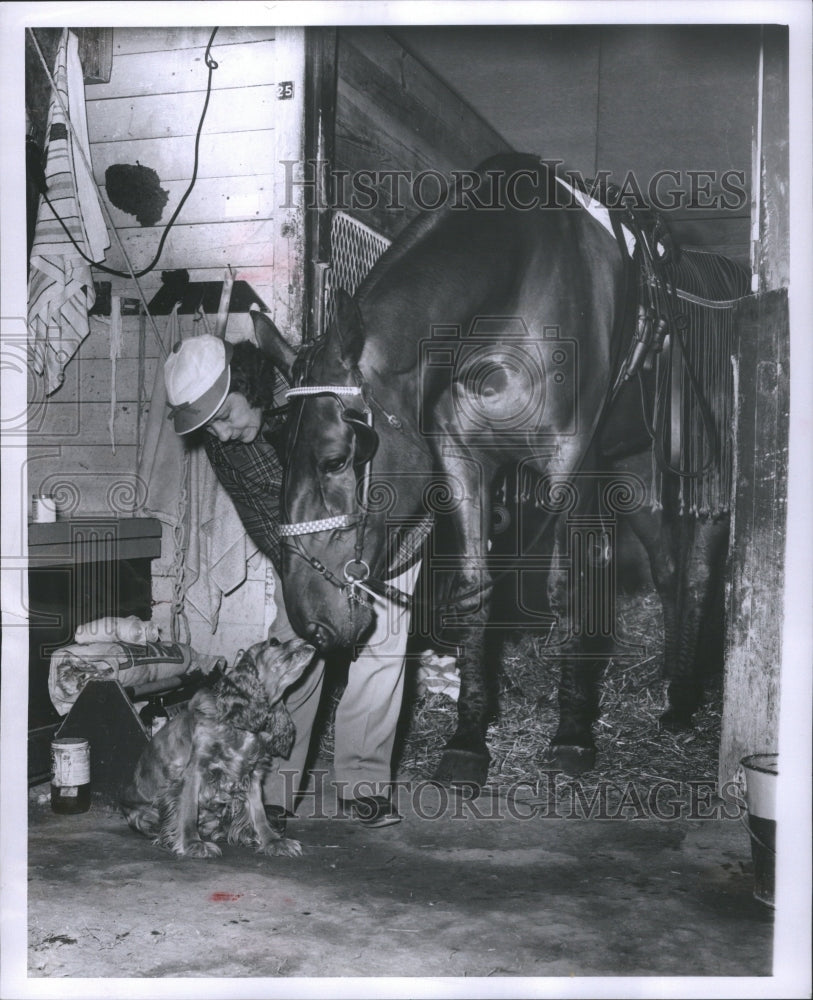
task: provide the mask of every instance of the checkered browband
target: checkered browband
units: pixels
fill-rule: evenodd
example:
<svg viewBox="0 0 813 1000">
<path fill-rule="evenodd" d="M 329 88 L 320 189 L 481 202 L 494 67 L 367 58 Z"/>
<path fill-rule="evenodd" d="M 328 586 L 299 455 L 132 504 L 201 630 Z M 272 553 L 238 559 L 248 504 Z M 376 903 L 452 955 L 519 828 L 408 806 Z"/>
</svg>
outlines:
<svg viewBox="0 0 813 1000">
<path fill-rule="evenodd" d="M 319 520 L 280 524 L 279 529 L 280 537 L 291 537 L 335 529 L 342 529 L 354 526 L 359 519 L 359 515 L 342 514 Z"/>
<path fill-rule="evenodd" d="M 289 389 L 286 393 L 287 397 L 316 395 L 323 394 L 352 395 L 361 395 L 362 393 L 360 388 L 353 386 L 329 385 L 316 385 L 314 386 L 300 386 Z"/>
</svg>

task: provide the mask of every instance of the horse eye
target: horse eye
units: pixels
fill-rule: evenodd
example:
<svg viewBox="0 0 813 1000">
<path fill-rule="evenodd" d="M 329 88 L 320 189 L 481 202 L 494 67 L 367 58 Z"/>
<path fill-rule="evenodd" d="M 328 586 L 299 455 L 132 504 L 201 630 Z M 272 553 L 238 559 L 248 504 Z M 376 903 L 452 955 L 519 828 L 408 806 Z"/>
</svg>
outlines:
<svg viewBox="0 0 813 1000">
<path fill-rule="evenodd" d="M 334 473 L 342 470 L 347 464 L 347 457 L 337 457 L 339 458 L 329 459 L 324 462 L 323 465 L 324 470 L 328 473 Z"/>
</svg>

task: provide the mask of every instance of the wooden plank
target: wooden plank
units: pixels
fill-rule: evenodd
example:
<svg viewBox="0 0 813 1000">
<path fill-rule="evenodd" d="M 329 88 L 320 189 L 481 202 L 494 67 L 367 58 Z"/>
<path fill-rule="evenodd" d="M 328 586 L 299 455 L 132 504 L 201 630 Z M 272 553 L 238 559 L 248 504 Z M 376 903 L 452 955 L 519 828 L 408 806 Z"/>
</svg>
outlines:
<svg viewBox="0 0 813 1000">
<path fill-rule="evenodd" d="M 247 254 L 236 259 L 241 264 L 271 264 L 275 271 L 270 301 L 266 299 L 272 318 L 279 328 L 299 338 L 304 327 L 305 311 L 305 273 L 306 265 L 304 192 L 300 189 L 293 192 L 287 192 L 284 175 L 276 172 L 276 166 L 283 161 L 303 161 L 305 153 L 305 67 L 306 61 L 305 28 L 278 28 L 274 49 L 275 79 L 290 82 L 290 99 L 278 99 L 274 112 L 274 144 L 270 152 L 276 179 L 274 202 L 277 207 L 270 232 L 273 254 L 260 258 Z"/>
<path fill-rule="evenodd" d="M 110 445 L 109 417 L 110 413 L 110 403 L 78 401 L 59 402 L 56 394 L 48 400 L 40 428 L 28 431 L 31 445 L 43 446 L 58 445 L 82 449 L 91 445 Z M 134 402 L 118 403 L 115 408 L 115 438 L 117 446 L 132 445 L 136 444 L 137 406 Z"/>
<path fill-rule="evenodd" d="M 400 136 L 411 135 L 423 145 L 445 153 L 457 168 L 474 168 L 484 157 L 508 148 L 506 143 L 476 115 L 472 109 L 449 91 L 448 87 L 409 57 L 388 37 L 378 32 L 363 33 L 365 48 L 362 52 L 343 35 L 339 53 L 339 71 L 338 108 L 341 112 L 342 100 L 350 98 L 356 106 L 367 109 L 374 108 L 384 128 Z"/>
<path fill-rule="evenodd" d="M 109 83 L 96 85 L 88 94 L 88 104 L 113 98 L 165 94 L 172 101 L 179 92 L 205 90 L 208 77 L 205 42 L 201 47 L 195 47 L 123 54 L 116 53 L 115 71 Z M 212 92 L 228 88 L 249 87 L 272 82 L 270 75 L 273 67 L 273 39 L 224 45 L 219 43 L 211 52 L 218 65 L 212 72 Z"/>
<path fill-rule="evenodd" d="M 216 223 L 205 225 L 188 225 L 176 223 L 170 231 L 165 242 L 160 264 L 162 269 L 207 267 L 221 268 L 221 274 L 229 264 L 239 267 L 262 266 L 272 259 L 272 249 L 275 236 L 281 230 L 278 218 L 265 220 Z M 147 266 L 153 259 L 157 250 L 161 231 L 149 228 L 124 228 L 118 234 L 134 267 L 138 270 Z M 109 267 L 122 270 L 126 264 L 117 247 L 110 248 L 104 262 Z"/>
<path fill-rule="evenodd" d="M 91 331 L 66 369 L 66 379 L 70 377 L 71 369 L 77 358 L 88 359 L 109 359 L 109 336 L 108 327 L 101 318 L 91 317 Z M 272 300 L 275 282 L 273 267 L 261 267 L 249 268 L 237 267 L 236 272 L 238 280 L 245 280 L 267 305 Z M 121 350 L 121 359 L 138 358 L 138 321 L 136 317 L 124 317 Z M 252 323 L 247 314 L 230 314 L 227 332 L 228 339 L 243 339 L 252 335 Z M 162 260 L 154 272 L 139 280 L 148 303 L 161 287 L 161 272 L 168 267 Z M 224 268 L 189 269 L 190 281 L 223 281 Z M 98 273 L 97 278 L 112 280 L 114 287 L 113 292 L 135 299 L 135 291 L 129 279 L 114 279 Z M 147 357 L 158 357 L 160 350 L 148 321 L 146 330 L 145 349 Z M 196 324 L 192 316 L 180 316 L 180 323 L 183 336 L 189 335 L 195 331 Z M 166 342 L 168 320 L 167 316 L 156 316 L 155 323 L 162 342 Z"/>
<path fill-rule="evenodd" d="M 68 380 L 74 378 L 73 371 L 79 365 L 82 369 L 93 362 L 109 362 L 109 325 L 100 318 L 90 317 L 91 332 L 83 342 L 66 369 L 66 383 L 61 392 L 68 387 Z M 121 354 L 119 360 L 119 365 L 138 359 L 138 317 L 124 316 L 122 321 Z M 148 331 L 146 341 L 148 356 L 157 356 L 158 348 L 151 348 L 152 335 Z M 128 283 L 127 295 L 132 295 L 131 283 Z M 164 324 L 158 323 L 159 332 L 163 334 Z"/>
<path fill-rule="evenodd" d="M 39 441 L 33 440 L 29 449 L 29 481 L 32 486 L 31 493 L 56 471 L 67 474 L 71 472 L 112 475 L 135 471 L 135 445 L 124 445 L 117 447 L 114 455 L 109 445 L 77 444 L 68 444 L 61 447 L 56 455 L 50 445 L 48 454 L 37 454 L 42 447 Z"/>
<path fill-rule="evenodd" d="M 730 217 L 732 218 L 670 220 L 672 230 L 680 245 L 718 252 L 720 247 L 730 248 L 726 254 L 741 262 L 747 267 L 750 250 L 750 219 L 746 217 Z"/>
<path fill-rule="evenodd" d="M 380 107 L 370 96 L 340 80 L 337 101 L 337 125 L 345 142 L 359 130 L 355 141 L 356 149 L 366 151 L 368 160 L 358 165 L 368 169 L 433 169 L 468 168 L 475 165 L 467 155 L 456 159 L 453 151 L 449 152 L 450 143 L 435 144 L 430 137 L 415 131 Z"/>
<path fill-rule="evenodd" d="M 113 28 L 77 28 L 74 29 L 78 39 L 78 51 L 85 84 L 99 85 L 107 83 L 111 77 L 113 53 L 112 49 L 113 41 Z"/>
<path fill-rule="evenodd" d="M 162 181 L 183 180 L 188 181 L 192 174 L 194 159 L 194 136 L 185 136 L 145 139 L 100 141 L 91 146 L 91 160 L 97 185 L 104 189 L 106 168 L 116 163 L 141 163 L 154 169 Z M 271 157 L 274 140 L 273 128 L 266 127 L 250 132 L 241 132 L 239 144 L 231 137 L 225 140 L 223 134 L 209 134 L 208 130 L 202 134 L 199 146 L 198 179 L 249 175 L 253 172 L 265 172 L 273 165 L 278 170 Z"/>
<path fill-rule="evenodd" d="M 790 223 L 789 184 L 788 28 L 781 26 L 767 26 L 763 29 L 764 49 L 763 82 L 762 153 L 762 193 L 759 226 L 758 269 L 760 290 L 788 288 L 790 275 L 789 228 Z"/>
<path fill-rule="evenodd" d="M 154 52 L 164 52 L 177 49 L 187 49 L 205 47 L 211 34 L 211 27 L 122 27 L 114 29 L 114 55 L 119 56 L 135 53 Z M 251 27 L 229 26 L 220 26 L 216 35 L 213 50 L 222 46 L 274 40 L 276 29 L 272 26 L 255 26 Z"/>
<path fill-rule="evenodd" d="M 786 290 L 778 290 L 743 299 L 737 309 L 740 351 L 737 364 L 738 384 L 736 427 L 736 490 L 730 549 L 731 574 L 728 597 L 729 619 L 719 771 L 720 785 L 732 778 L 739 761 L 746 754 L 777 751 L 786 526 L 788 433 L 789 427 L 789 328 Z"/>
<path fill-rule="evenodd" d="M 112 387 L 112 363 L 109 358 L 89 359 L 76 356 L 68 365 L 65 372 L 65 382 L 51 399 L 61 404 L 77 401 L 99 403 L 110 402 Z M 138 358 L 119 358 L 116 363 L 116 398 L 119 403 L 132 403 L 138 401 Z M 151 390 L 157 370 L 157 348 L 154 356 L 145 358 L 144 368 L 147 391 Z M 137 352 L 137 334 L 134 348 Z"/>
<path fill-rule="evenodd" d="M 463 28 L 456 26 L 413 27 L 390 30 L 409 51 L 413 47 L 419 59 L 446 81 L 451 89 L 469 95 L 475 111 L 487 121 L 495 124 L 506 143 L 520 151 L 565 160 L 568 166 L 592 175 L 596 168 L 596 113 L 599 92 L 600 32 L 595 27 L 567 25 L 551 26 L 482 25 Z M 504 61 L 495 61 L 494 52 L 511 53 Z M 465 59 L 457 53 L 461 37 L 465 45 Z"/>
<path fill-rule="evenodd" d="M 170 100 L 166 94 L 118 98 L 105 101 L 94 102 L 93 113 L 88 115 L 88 135 L 90 144 L 112 140 L 148 139 L 185 136 L 195 136 L 205 102 L 205 89 L 172 95 Z M 208 135 L 218 134 L 231 136 L 235 133 L 270 128 L 274 125 L 277 89 L 273 84 L 243 88 L 233 88 L 212 91 L 203 130 Z"/>
<path fill-rule="evenodd" d="M 488 154 L 510 148 L 501 136 L 443 82 L 418 61 L 391 36 L 381 29 L 345 29 L 340 32 L 339 65 L 339 78 L 364 86 L 364 75 L 370 74 L 372 84 L 384 107 L 392 101 L 399 102 L 397 95 L 409 95 L 403 107 L 411 105 L 416 115 L 413 122 L 418 131 L 434 122 L 438 123 L 439 144 L 454 139 L 469 150 L 475 161 L 471 166 Z M 356 56 L 352 57 L 351 50 L 355 50 Z"/>
<path fill-rule="evenodd" d="M 357 107 L 349 100 L 340 101 L 341 113 L 337 118 L 335 143 L 337 168 L 351 172 L 342 191 L 337 188 L 337 201 L 352 215 L 381 234 L 393 238 L 421 209 L 412 196 L 411 183 L 409 179 L 394 188 L 394 182 L 383 179 L 376 185 L 364 180 L 375 192 L 374 196 L 361 192 L 356 196 L 352 186 L 352 178 L 360 171 L 408 170 L 415 177 L 425 170 L 437 170 L 447 174 L 455 165 L 442 151 L 423 145 L 418 137 L 408 134 L 399 136 L 376 118 L 376 108 L 369 108 L 369 114 Z M 430 199 L 436 195 L 434 182 L 428 181 L 420 196 Z"/>
<path fill-rule="evenodd" d="M 329 165 L 335 164 L 335 139 L 338 42 L 336 28 L 308 28 L 305 35 L 306 54 L 304 115 L 304 160 Z M 327 181 L 317 189 L 319 194 L 315 208 L 306 213 L 305 248 L 307 259 L 305 274 L 304 299 L 307 304 L 305 312 L 305 337 L 312 340 L 322 336 L 324 324 L 324 280 L 327 266 L 331 259 L 331 228 L 333 213 L 328 204 L 330 189 Z M 320 179 L 325 177 L 320 171 Z"/>
<path fill-rule="evenodd" d="M 56 455 L 37 456 L 35 447 L 29 455 L 27 493 L 54 492 L 60 505 L 60 516 L 85 515 L 93 513 L 118 514 L 132 512 L 134 501 L 144 495 L 143 487 L 139 487 L 136 472 L 136 450 L 134 445 L 118 445 L 114 455 L 109 446 L 79 445 L 67 445 Z"/>
<path fill-rule="evenodd" d="M 189 225 L 216 222 L 231 222 L 272 217 L 276 206 L 273 200 L 275 177 L 271 174 L 254 173 L 250 175 L 212 178 L 198 178 L 178 217 L 178 222 Z M 161 186 L 169 195 L 159 223 L 153 230 L 160 233 L 172 215 L 189 185 L 189 180 L 161 181 Z M 134 226 L 135 216 L 115 207 L 107 199 L 112 219 L 117 229 L 125 229 Z M 236 145 L 240 140 L 241 136 L 236 136 Z"/>
</svg>

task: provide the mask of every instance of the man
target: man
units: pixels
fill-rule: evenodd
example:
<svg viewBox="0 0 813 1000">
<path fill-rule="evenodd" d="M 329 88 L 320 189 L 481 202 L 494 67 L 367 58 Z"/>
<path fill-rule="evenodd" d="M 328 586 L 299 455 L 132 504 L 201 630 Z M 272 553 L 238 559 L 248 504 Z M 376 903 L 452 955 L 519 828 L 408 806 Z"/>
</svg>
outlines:
<svg viewBox="0 0 813 1000">
<path fill-rule="evenodd" d="M 183 436 L 203 431 L 203 442 L 217 478 L 229 494 L 250 538 L 270 559 L 278 575 L 280 563 L 279 513 L 283 471 L 275 447 L 285 423 L 278 401 L 284 382 L 267 356 L 249 341 L 232 344 L 211 335 L 201 335 L 178 343 L 165 363 L 165 383 L 175 431 Z M 408 611 L 395 607 L 377 615 L 377 624 L 363 652 L 350 664 L 347 684 L 335 713 L 334 770 L 338 797 L 355 817 L 371 828 L 390 825 L 402 820 L 391 801 L 392 753 L 403 694 L 405 652 L 409 621 Z M 307 757 L 324 677 L 325 661 L 317 657 L 302 679 L 288 691 L 285 701 L 297 731 L 292 753 L 266 781 L 263 792 L 268 816 L 283 830 L 286 816 L 292 814 L 297 794 L 303 786 Z M 275 633 L 281 642 L 293 636 L 277 579 Z M 419 566 L 418 561 L 392 582 L 400 589 L 412 594 Z"/>
</svg>

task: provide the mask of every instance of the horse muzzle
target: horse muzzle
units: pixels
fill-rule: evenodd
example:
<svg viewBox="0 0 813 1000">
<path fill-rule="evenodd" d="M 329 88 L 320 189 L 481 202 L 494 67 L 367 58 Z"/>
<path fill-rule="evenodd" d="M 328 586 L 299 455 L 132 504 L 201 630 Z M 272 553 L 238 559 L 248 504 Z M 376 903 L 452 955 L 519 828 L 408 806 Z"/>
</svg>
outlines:
<svg viewBox="0 0 813 1000">
<path fill-rule="evenodd" d="M 362 604 L 354 600 L 345 599 L 342 607 L 320 608 L 318 614 L 304 616 L 301 622 L 296 622 L 297 631 L 323 654 L 344 649 L 349 649 L 363 641 L 369 631 L 374 619 L 374 612 L 366 603 Z"/>
</svg>

